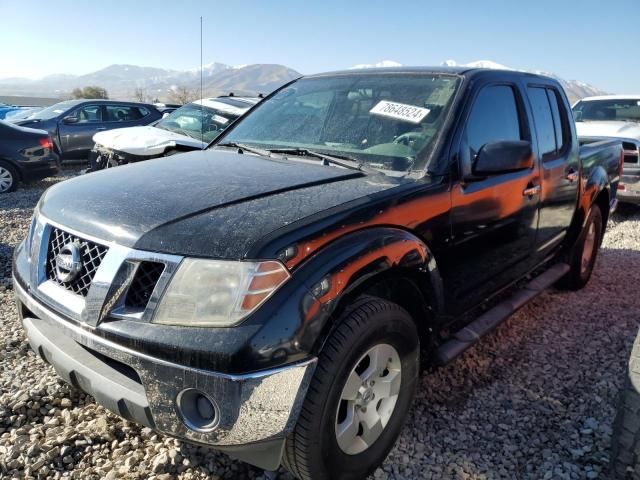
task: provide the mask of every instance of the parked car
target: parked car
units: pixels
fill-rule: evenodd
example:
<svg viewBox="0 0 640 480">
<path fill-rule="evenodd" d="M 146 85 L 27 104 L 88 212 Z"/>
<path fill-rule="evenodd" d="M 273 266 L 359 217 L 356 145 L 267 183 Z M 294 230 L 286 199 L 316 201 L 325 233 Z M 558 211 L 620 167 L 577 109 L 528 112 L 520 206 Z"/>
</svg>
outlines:
<svg viewBox="0 0 640 480">
<path fill-rule="evenodd" d="M 4 104 L 0 104 L 0 120 L 4 120 L 8 114 L 12 113 L 13 112 L 19 112 L 22 108 L 18 106 Z"/>
<path fill-rule="evenodd" d="M 169 114 L 182 106 L 182 104 L 160 103 L 154 103 L 154 105 L 163 115 L 163 117 Z"/>
<path fill-rule="evenodd" d="M 586 142 L 609 138 L 621 138 L 623 142 L 624 154 L 624 166 L 622 179 L 618 191 L 618 197 L 621 202 L 640 204 L 640 95 L 608 95 L 602 96 L 585 98 L 576 103 L 573 108 L 578 134 Z"/>
<path fill-rule="evenodd" d="M 638 334 L 633 345 L 623 386 L 619 399 L 618 408 L 613 429 L 611 445 L 612 449 L 611 462 L 611 479 L 628 479 L 637 480 L 640 476 L 640 334 Z"/>
<path fill-rule="evenodd" d="M 36 106 L 26 106 L 22 107 L 18 110 L 11 111 L 6 113 L 5 118 L 6 122 L 15 123 L 18 121 L 23 120 L 33 115 L 37 112 L 41 111 L 44 107 Z"/>
<path fill-rule="evenodd" d="M 622 158 L 621 142 L 610 140 L 579 147 L 569 103 L 556 79 L 521 72 L 462 68 L 389 68 L 321 74 L 299 79 L 274 92 L 219 136 L 209 148 L 87 175 L 51 187 L 41 198 L 25 241 L 17 248 L 13 268 L 14 290 L 28 341 L 62 376 L 123 417 L 184 440 L 209 445 L 262 468 L 275 469 L 282 462 L 298 479 L 362 479 L 386 458 L 402 428 L 417 388 L 421 361 L 435 365 L 450 362 L 551 283 L 578 290 L 589 281 L 609 216 L 615 208 Z"/>
<path fill-rule="evenodd" d="M 0 120 L 0 194 L 14 191 L 19 182 L 28 182 L 40 179 L 57 173 L 61 167 L 58 155 L 54 152 L 52 139 L 46 131 L 20 127 Z"/>
<path fill-rule="evenodd" d="M 182 106 L 152 125 L 141 127 L 133 127 L 114 131 L 98 132 L 93 138 L 95 145 L 89 157 L 90 167 L 89 171 L 93 171 L 138 161 L 150 159 L 203 148 L 219 135 L 227 127 L 262 99 L 255 97 L 225 97 L 202 99 Z"/>
<path fill-rule="evenodd" d="M 83 99 L 65 101 L 46 108 L 23 120 L 14 122 L 18 125 L 46 130 L 51 134 L 58 152 L 62 158 L 86 158 L 93 146 L 93 136 L 96 132 L 141 125 L 146 125 L 160 119 L 162 115 L 153 105 L 139 103 L 110 100 L 91 100 Z"/>
</svg>

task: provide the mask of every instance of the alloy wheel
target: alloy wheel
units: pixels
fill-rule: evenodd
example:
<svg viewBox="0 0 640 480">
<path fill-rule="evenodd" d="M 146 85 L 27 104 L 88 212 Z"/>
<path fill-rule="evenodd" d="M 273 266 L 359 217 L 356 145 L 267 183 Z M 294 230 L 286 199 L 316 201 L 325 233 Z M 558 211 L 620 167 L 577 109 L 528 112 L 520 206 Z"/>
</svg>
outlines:
<svg viewBox="0 0 640 480">
<path fill-rule="evenodd" d="M 588 228 L 583 247 L 581 262 L 581 273 L 583 274 L 587 272 L 590 266 L 595 251 L 596 241 L 596 230 L 595 225 L 592 221 Z"/>
<path fill-rule="evenodd" d="M 13 185 L 14 179 L 12 173 L 6 168 L 0 165 L 0 193 L 3 193 L 9 191 Z"/>
<path fill-rule="evenodd" d="M 378 344 L 367 351 L 354 366 L 344 386 L 337 409 L 335 427 L 336 440 L 341 450 L 348 455 L 356 455 L 368 449 L 379 438 L 393 414 L 400 390 L 402 378 L 402 368 L 399 354 L 393 346 L 386 344 Z"/>
</svg>

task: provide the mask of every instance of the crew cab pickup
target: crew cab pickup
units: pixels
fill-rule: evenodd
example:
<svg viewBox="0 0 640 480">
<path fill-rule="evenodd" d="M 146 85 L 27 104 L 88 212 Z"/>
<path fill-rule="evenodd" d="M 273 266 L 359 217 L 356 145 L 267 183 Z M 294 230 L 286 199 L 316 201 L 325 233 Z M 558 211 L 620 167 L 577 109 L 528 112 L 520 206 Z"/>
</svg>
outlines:
<svg viewBox="0 0 640 480">
<path fill-rule="evenodd" d="M 278 89 L 225 131 L 207 149 L 129 165 L 65 181 L 49 189 L 38 202 L 29 233 L 14 255 L 14 286 L 23 325 L 31 345 L 63 378 L 94 396 L 99 403 L 130 420 L 184 440 L 210 446 L 265 469 L 275 469 L 281 463 L 300 479 L 362 478 L 383 461 L 399 434 L 417 389 L 421 365 L 448 363 L 551 283 L 578 290 L 589 280 L 610 213 L 614 210 L 622 160 L 622 145 L 614 139 L 579 147 L 568 101 L 557 80 L 520 72 L 455 68 L 393 68 L 320 74 L 299 79 Z"/>
</svg>

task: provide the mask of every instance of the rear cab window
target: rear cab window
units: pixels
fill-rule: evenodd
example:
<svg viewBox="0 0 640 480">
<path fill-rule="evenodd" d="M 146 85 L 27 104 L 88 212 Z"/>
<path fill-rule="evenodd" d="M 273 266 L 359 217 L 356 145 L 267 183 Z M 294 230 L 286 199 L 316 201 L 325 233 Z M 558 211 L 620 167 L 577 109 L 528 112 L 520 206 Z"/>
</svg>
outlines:
<svg viewBox="0 0 640 480">
<path fill-rule="evenodd" d="M 555 159 L 562 155 L 568 145 L 569 133 L 564 106 L 560 102 L 560 98 L 556 90 L 552 88 L 540 86 L 529 86 L 527 90 L 532 110 L 538 141 L 539 153 L 543 161 L 547 161 Z"/>
</svg>

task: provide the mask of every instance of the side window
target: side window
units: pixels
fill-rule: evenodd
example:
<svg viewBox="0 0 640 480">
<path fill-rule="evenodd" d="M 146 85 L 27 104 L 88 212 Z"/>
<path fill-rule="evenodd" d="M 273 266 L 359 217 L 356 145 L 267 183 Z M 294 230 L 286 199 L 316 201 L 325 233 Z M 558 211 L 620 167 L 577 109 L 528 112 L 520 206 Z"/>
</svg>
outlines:
<svg viewBox="0 0 640 480">
<path fill-rule="evenodd" d="M 547 93 L 547 89 L 536 87 L 528 87 L 528 93 L 532 108 L 532 111 L 535 123 L 541 159 L 545 160 L 554 157 L 556 153 L 556 135 L 554 125 L 553 117 L 549 100 Z"/>
<path fill-rule="evenodd" d="M 466 141 L 470 151 L 470 158 L 473 159 L 484 145 L 489 143 L 512 140 L 516 141 L 523 139 L 515 94 L 513 88 L 509 86 L 500 85 L 486 87 L 481 91 L 476 99 L 466 125 Z"/>
<path fill-rule="evenodd" d="M 124 105 L 106 105 L 106 121 L 111 122 L 118 122 L 133 121 L 142 118 L 142 116 L 139 109 L 135 107 Z"/>
<path fill-rule="evenodd" d="M 567 113 L 565 108 L 557 91 L 553 89 L 547 89 L 547 93 L 549 98 L 549 103 L 550 103 L 554 121 L 556 141 L 556 147 L 558 152 L 563 152 L 569 141 L 570 135 L 568 127 Z"/>
<path fill-rule="evenodd" d="M 78 118 L 78 123 L 95 123 L 102 122 L 102 110 L 101 106 L 97 105 L 88 105 L 79 109 L 76 114 Z"/>
</svg>

